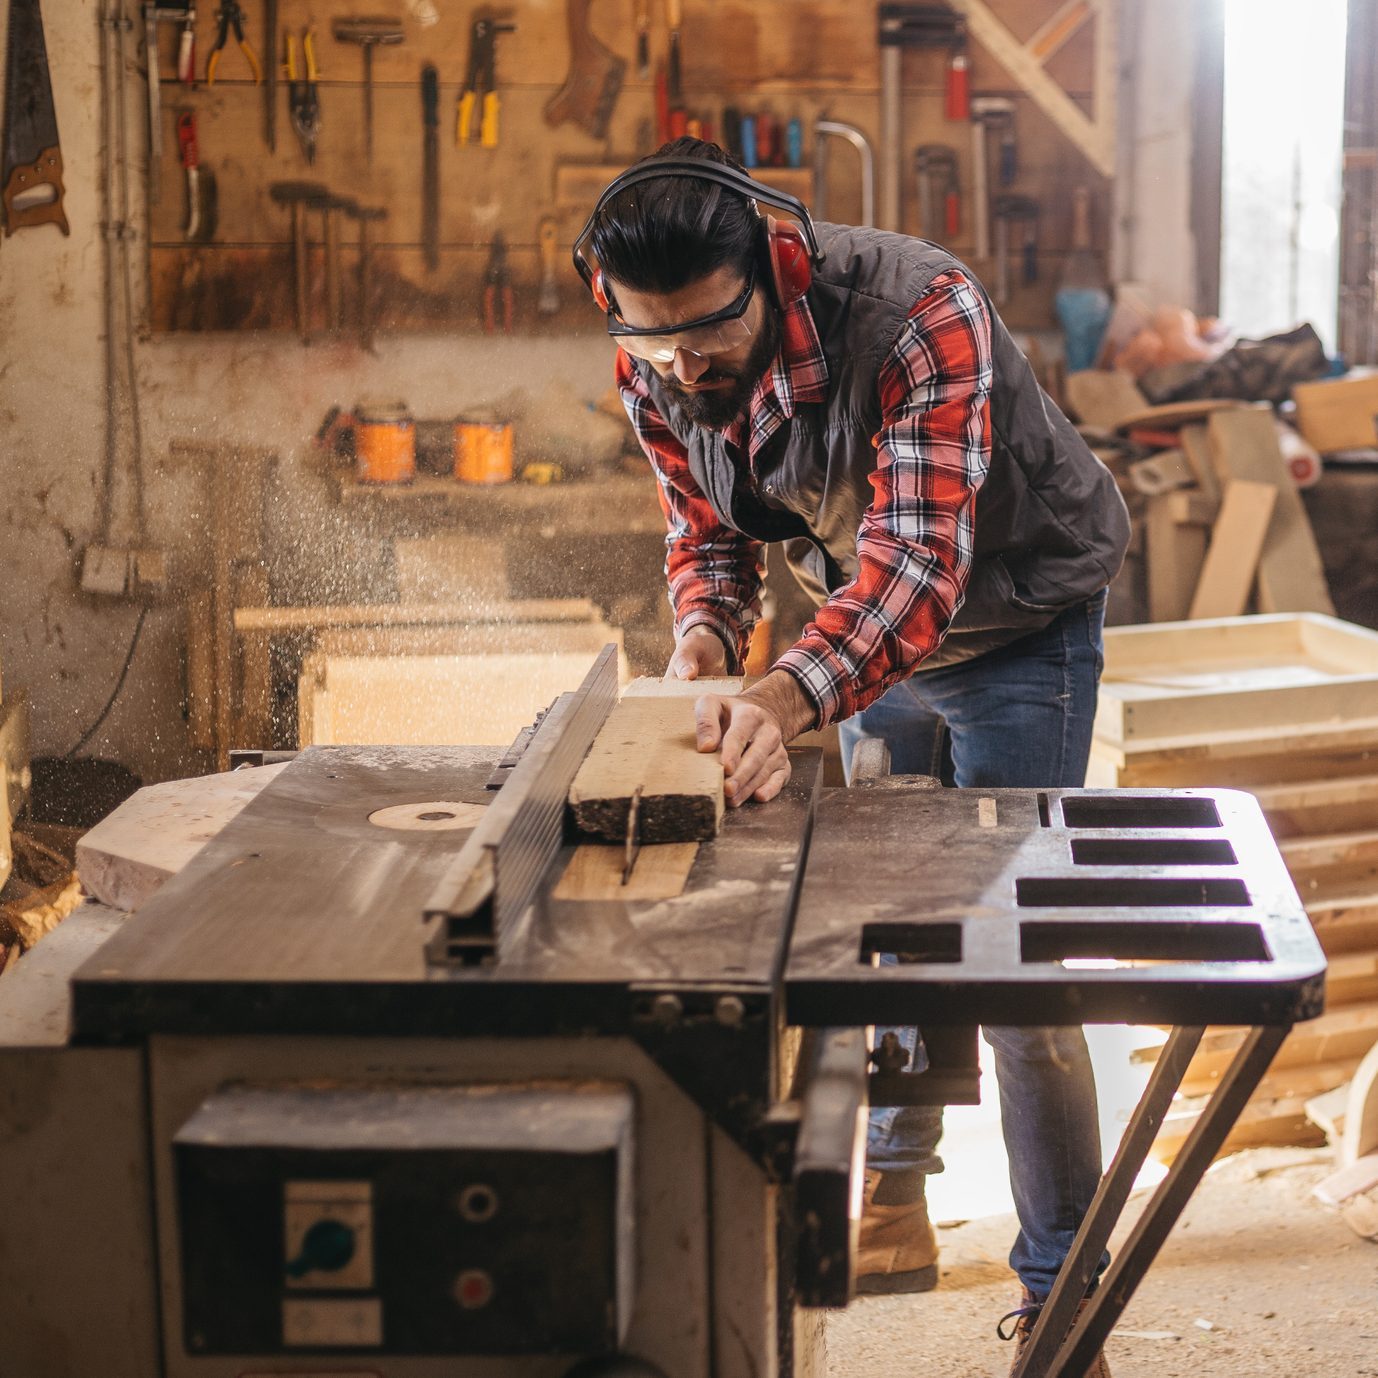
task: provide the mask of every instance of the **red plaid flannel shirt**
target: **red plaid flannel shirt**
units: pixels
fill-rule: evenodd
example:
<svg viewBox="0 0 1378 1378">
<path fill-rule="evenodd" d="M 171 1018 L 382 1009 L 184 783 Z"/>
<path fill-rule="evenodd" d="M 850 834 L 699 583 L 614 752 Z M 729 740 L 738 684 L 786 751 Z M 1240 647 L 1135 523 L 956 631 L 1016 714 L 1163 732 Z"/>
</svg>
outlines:
<svg viewBox="0 0 1378 1378">
<path fill-rule="evenodd" d="M 870 480 L 875 494 L 857 532 L 858 574 L 833 594 L 774 668 L 790 673 L 816 708 L 818 726 L 856 714 L 914 671 L 941 641 L 962 603 L 972 558 L 975 497 L 990 465 L 991 326 L 985 302 L 964 273 L 952 269 L 936 278 L 911 310 L 879 372 L 882 429 L 873 439 L 878 458 Z M 666 571 L 677 636 L 696 625 L 710 626 L 742 660 L 760 610 L 763 546 L 720 522 L 690 471 L 686 450 L 666 425 L 629 358 L 619 349 L 615 368 L 622 400 L 657 478 L 668 530 Z M 828 373 L 815 325 L 804 299 L 783 312 L 781 350 L 753 393 L 747 417 L 726 432 L 729 442 L 748 442 L 748 464 L 800 402 L 825 401 Z"/>
</svg>

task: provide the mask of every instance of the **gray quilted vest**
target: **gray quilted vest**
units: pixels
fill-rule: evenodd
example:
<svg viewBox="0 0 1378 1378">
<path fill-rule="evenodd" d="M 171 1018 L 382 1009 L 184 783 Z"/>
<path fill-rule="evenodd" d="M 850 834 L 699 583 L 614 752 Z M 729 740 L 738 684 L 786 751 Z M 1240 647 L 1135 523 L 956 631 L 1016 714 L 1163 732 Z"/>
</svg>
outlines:
<svg viewBox="0 0 1378 1378">
<path fill-rule="evenodd" d="M 722 523 L 757 539 L 782 542 L 791 572 L 819 606 L 857 570 L 856 535 L 873 493 L 868 478 L 877 463 L 871 440 L 881 428 L 878 373 L 913 305 L 941 272 L 964 266 L 937 245 L 896 234 L 820 223 L 816 228 L 827 259 L 816 270 L 807 298 L 830 373 L 824 402 L 801 403 L 756 456 L 757 493 L 742 479 L 721 435 L 687 420 L 647 364 L 638 363 L 661 415 L 687 449 L 692 472 Z M 1107 586 L 1121 566 L 1130 535 L 1128 514 L 1114 479 L 1036 382 L 1029 364 L 988 301 L 992 330 L 991 456 L 989 473 L 976 498 L 974 558 L 965 598 L 940 649 L 923 663 L 930 667 L 970 658 L 1037 629 Z"/>
</svg>

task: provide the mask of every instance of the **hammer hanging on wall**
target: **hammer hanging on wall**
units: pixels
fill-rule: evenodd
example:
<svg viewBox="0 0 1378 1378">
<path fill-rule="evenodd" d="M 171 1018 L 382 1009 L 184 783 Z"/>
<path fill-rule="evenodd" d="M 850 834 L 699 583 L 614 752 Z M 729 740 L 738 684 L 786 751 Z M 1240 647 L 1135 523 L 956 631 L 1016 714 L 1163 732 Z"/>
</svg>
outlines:
<svg viewBox="0 0 1378 1378">
<path fill-rule="evenodd" d="M 331 30 L 336 41 L 361 46 L 363 54 L 364 77 L 365 150 L 367 162 L 371 165 L 373 149 L 373 49 L 378 46 L 393 46 L 403 43 L 404 33 L 400 20 L 388 17 L 349 17 L 335 20 Z"/>
</svg>

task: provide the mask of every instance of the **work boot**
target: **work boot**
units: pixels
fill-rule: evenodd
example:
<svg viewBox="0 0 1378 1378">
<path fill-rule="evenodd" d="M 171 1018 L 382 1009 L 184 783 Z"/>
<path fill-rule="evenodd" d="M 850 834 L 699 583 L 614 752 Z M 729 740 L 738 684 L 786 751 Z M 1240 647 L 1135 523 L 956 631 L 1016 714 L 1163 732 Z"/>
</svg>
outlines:
<svg viewBox="0 0 1378 1378">
<path fill-rule="evenodd" d="M 867 1170 L 856 1267 L 858 1294 L 885 1295 L 931 1291 L 938 1282 L 938 1243 L 928 1215 L 923 1174 L 907 1172 L 887 1174 Z"/>
<path fill-rule="evenodd" d="M 1015 1372 L 1023 1356 L 1042 1308 L 1042 1302 L 1025 1287 L 1021 1306 L 1003 1317 L 997 1326 L 997 1333 L 1002 1340 L 1015 1340 L 1016 1348 L 1011 1367 L 1011 1376 Z M 1078 1378 L 1112 1378 L 1102 1349 Z M 1084 1299 L 1079 1306 L 1076 1315 L 1077 1320 L 1089 1304 L 1089 1299 Z M 1012 1319 L 1016 1322 L 1011 1333 L 1005 1333 L 1004 1324 Z"/>
</svg>

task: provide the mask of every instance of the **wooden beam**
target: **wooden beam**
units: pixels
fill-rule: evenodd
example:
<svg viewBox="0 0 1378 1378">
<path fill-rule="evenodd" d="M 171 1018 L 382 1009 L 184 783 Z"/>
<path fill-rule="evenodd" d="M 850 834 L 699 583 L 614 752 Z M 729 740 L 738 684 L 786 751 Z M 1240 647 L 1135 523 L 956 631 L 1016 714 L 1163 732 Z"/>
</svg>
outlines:
<svg viewBox="0 0 1378 1378">
<path fill-rule="evenodd" d="M 1317 544 L 1301 500 L 1280 449 L 1271 407 L 1251 408 L 1214 412 L 1208 422 L 1212 450 L 1222 484 L 1234 479 L 1270 484 L 1277 489 L 1277 498 L 1260 559 L 1258 573 L 1259 607 L 1262 612 L 1310 611 L 1335 614 Z"/>
<path fill-rule="evenodd" d="M 643 846 L 638 854 L 630 876 L 623 882 L 625 848 L 604 843 L 577 847 L 551 896 L 557 900 L 592 900 L 655 901 L 674 898 L 682 894 L 699 848 L 697 841 Z"/>
<path fill-rule="evenodd" d="M 1061 8 L 1051 15 L 1027 41 L 1026 48 L 1042 64 L 1046 64 L 1092 17 L 1095 11 L 1089 0 L 1069 0 Z"/>
<path fill-rule="evenodd" d="M 1096 117 L 1090 119 L 1062 87 L 1047 74 L 1040 59 L 1010 31 L 983 0 L 952 0 L 952 7 L 966 17 L 970 33 L 1003 66 L 1048 117 L 1105 178 L 1113 177 L 1116 170 L 1116 94 L 1114 85 L 1116 34 L 1112 0 L 1094 0 L 1096 29 L 1096 74 L 1093 97 Z"/>
<path fill-rule="evenodd" d="M 1226 484 L 1220 510 L 1188 615 L 1190 620 L 1236 616 L 1245 613 L 1274 511 L 1278 489 L 1268 484 L 1234 479 Z"/>
<path fill-rule="evenodd" d="M 700 753 L 696 747 L 693 700 L 685 697 L 633 697 L 623 699 L 613 710 L 575 778 L 568 797 L 577 825 L 584 834 L 619 842 L 625 838 L 632 801 L 639 790 L 640 837 L 646 843 L 706 840 L 716 836 L 724 809 L 723 772 L 718 753 Z"/>
<path fill-rule="evenodd" d="M 545 622 L 549 621 L 593 621 L 600 617 L 596 606 L 587 598 L 501 601 L 484 606 L 456 603 L 412 604 L 388 603 L 278 607 L 268 606 L 240 607 L 234 610 L 234 627 L 239 632 L 261 631 L 284 632 L 338 627 Z"/>
</svg>

